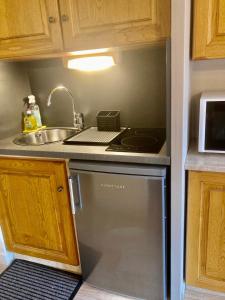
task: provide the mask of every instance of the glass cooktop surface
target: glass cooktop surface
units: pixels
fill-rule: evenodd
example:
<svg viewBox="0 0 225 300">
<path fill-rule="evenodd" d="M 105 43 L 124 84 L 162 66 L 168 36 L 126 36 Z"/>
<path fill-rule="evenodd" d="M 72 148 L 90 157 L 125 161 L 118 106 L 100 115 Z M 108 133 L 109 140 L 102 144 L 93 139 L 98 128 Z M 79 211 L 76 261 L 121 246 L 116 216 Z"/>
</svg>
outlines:
<svg viewBox="0 0 225 300">
<path fill-rule="evenodd" d="M 159 153 L 166 139 L 166 132 L 165 128 L 128 128 L 117 136 L 110 144 L 106 151 L 127 152 L 149 153 L 153 153 L 155 154 Z"/>
</svg>

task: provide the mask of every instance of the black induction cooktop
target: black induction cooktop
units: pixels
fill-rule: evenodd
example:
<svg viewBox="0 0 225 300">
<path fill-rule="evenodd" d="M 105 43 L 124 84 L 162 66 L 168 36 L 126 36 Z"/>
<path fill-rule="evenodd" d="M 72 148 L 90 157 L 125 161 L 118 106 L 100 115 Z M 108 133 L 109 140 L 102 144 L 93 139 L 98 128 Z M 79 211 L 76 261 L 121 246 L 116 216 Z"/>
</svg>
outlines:
<svg viewBox="0 0 225 300">
<path fill-rule="evenodd" d="M 106 151 L 125 152 L 151 153 L 155 154 L 159 153 L 166 139 L 166 132 L 165 128 L 128 128 L 124 131 L 112 141 Z"/>
</svg>

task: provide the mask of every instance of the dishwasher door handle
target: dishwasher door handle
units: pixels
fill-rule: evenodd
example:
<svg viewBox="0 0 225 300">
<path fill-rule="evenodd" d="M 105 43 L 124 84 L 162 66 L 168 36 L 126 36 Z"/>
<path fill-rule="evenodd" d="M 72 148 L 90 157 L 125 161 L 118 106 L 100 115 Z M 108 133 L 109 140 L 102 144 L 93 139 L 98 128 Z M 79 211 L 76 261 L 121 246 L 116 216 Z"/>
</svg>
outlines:
<svg viewBox="0 0 225 300">
<path fill-rule="evenodd" d="M 69 185 L 70 198 L 72 214 L 76 215 L 75 214 L 81 209 L 82 209 L 82 200 L 80 186 L 80 182 L 79 175 L 78 174 L 68 177 Z"/>
</svg>

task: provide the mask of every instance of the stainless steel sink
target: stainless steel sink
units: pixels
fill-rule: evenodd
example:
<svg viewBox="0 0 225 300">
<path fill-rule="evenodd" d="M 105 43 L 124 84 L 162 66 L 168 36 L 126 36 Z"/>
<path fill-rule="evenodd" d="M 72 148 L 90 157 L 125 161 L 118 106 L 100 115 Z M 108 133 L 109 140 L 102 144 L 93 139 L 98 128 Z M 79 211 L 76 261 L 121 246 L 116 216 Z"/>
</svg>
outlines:
<svg viewBox="0 0 225 300">
<path fill-rule="evenodd" d="M 64 127 L 59 128 L 51 127 L 53 128 L 48 128 L 35 132 L 24 134 L 22 134 L 15 138 L 13 142 L 16 144 L 21 145 L 27 146 L 28 145 L 37 145 L 35 146 L 51 143 L 62 141 L 67 138 L 76 134 L 80 132 L 77 129 Z"/>
</svg>

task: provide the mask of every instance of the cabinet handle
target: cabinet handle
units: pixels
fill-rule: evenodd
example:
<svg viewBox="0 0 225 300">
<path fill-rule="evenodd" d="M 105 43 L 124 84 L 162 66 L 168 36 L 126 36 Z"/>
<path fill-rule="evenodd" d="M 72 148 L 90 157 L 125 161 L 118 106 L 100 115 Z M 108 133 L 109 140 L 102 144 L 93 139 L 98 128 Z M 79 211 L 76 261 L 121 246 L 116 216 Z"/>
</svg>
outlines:
<svg viewBox="0 0 225 300">
<path fill-rule="evenodd" d="M 65 14 L 61 15 L 61 21 L 63 22 L 67 22 L 69 20 L 69 16 Z"/>
<path fill-rule="evenodd" d="M 57 189 L 58 192 L 62 192 L 63 190 L 63 186 L 59 186 Z"/>
<path fill-rule="evenodd" d="M 55 23 L 56 22 L 56 18 L 51 16 L 48 18 L 49 23 Z"/>
</svg>

